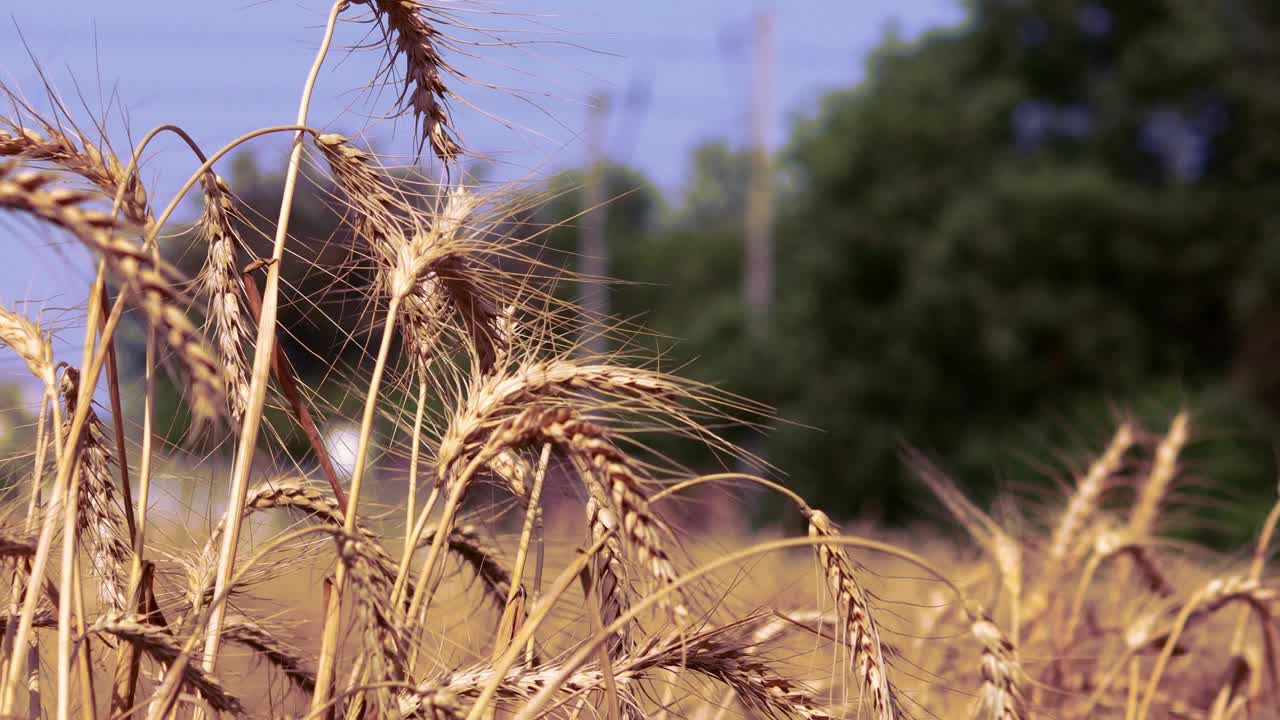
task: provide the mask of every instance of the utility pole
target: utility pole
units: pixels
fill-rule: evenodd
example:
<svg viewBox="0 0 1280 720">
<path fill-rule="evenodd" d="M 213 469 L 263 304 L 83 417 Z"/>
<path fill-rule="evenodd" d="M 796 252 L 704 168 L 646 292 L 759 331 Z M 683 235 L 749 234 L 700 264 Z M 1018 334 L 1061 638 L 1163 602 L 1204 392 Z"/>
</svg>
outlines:
<svg viewBox="0 0 1280 720">
<path fill-rule="evenodd" d="M 752 131 L 750 154 L 750 172 L 747 189 L 744 243 L 743 287 L 746 326 L 749 338 L 758 346 L 768 337 L 774 290 L 772 175 L 768 147 L 772 104 L 773 42 L 774 14 L 770 10 L 759 12 L 754 18 L 752 99 L 750 112 Z M 744 446 L 756 459 L 738 463 L 740 472 L 760 476 L 768 474 L 762 437 L 752 436 Z"/>
<path fill-rule="evenodd" d="M 754 49 L 754 74 L 751 111 L 752 123 L 751 164 L 746 212 L 744 282 L 748 330 L 754 340 L 760 340 L 767 336 L 774 289 L 772 176 L 768 148 L 772 105 L 773 41 L 774 17 L 772 11 L 764 11 L 755 16 Z"/>
<path fill-rule="evenodd" d="M 609 312 L 609 304 L 605 280 L 609 272 L 606 230 L 606 169 L 605 142 L 609 109 L 609 96 L 603 92 L 596 92 L 590 97 L 586 133 L 589 166 L 583 191 L 583 202 L 577 258 L 577 270 L 579 275 L 580 305 L 584 316 L 580 336 L 581 351 L 585 354 L 595 356 L 603 355 L 607 350 L 604 333 Z"/>
</svg>

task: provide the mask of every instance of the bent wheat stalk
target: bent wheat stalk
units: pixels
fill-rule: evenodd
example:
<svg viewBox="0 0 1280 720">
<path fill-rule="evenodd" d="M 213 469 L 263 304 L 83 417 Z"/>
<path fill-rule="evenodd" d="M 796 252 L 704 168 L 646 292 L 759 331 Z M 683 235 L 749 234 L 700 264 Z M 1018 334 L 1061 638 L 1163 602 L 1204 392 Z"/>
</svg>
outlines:
<svg viewBox="0 0 1280 720">
<path fill-rule="evenodd" d="M 98 634 L 112 635 L 141 647 L 144 652 L 162 664 L 169 665 L 181 654 L 181 648 L 166 630 L 147 623 L 132 615 L 112 612 L 102 616 L 85 630 L 86 636 Z M 215 710 L 239 715 L 244 711 L 239 699 L 229 693 L 217 678 L 195 666 L 187 665 L 182 671 L 182 681 L 197 691 Z"/>
</svg>

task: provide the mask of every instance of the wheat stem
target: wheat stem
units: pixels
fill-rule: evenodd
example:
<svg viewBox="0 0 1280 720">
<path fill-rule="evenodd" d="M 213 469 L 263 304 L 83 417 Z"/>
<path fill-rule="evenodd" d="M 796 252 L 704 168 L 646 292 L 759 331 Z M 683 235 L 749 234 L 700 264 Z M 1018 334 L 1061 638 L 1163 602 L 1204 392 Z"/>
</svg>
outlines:
<svg viewBox="0 0 1280 720">
<path fill-rule="evenodd" d="M 83 422 L 81 432 L 71 431 L 64 452 L 70 453 L 66 461 L 67 474 L 63 505 L 63 540 L 61 553 L 61 581 L 58 614 L 57 671 L 57 698 L 56 711 L 58 720 L 68 720 L 70 709 L 70 676 L 72 657 L 72 635 L 73 583 L 77 577 L 76 556 L 77 547 L 80 476 L 82 472 L 81 449 L 84 443 Z M 89 294 L 82 366 L 88 366 L 94 354 L 95 335 L 94 331 L 102 306 L 102 290 L 105 285 L 106 259 L 100 259 L 97 265 L 97 273 Z M 74 387 L 76 416 L 88 418 L 88 408 L 92 401 L 92 388 L 96 386 L 96 374 L 93 380 Z M 106 351 L 105 334 L 102 350 Z"/>
<path fill-rule="evenodd" d="M 428 384 L 424 375 L 420 375 L 418 383 L 418 393 L 416 403 L 410 450 L 408 484 L 404 546 L 403 552 L 407 554 L 413 552 L 415 540 L 411 537 L 415 519 L 415 507 L 417 496 L 422 429 L 426 408 Z"/>
<path fill-rule="evenodd" d="M 237 444 L 228 507 L 229 518 L 219 557 L 214 589 L 220 596 L 228 587 L 240 532 L 241 516 L 265 400 L 275 335 L 279 298 L 280 273 L 295 189 L 301 161 L 303 131 L 297 131 L 294 135 L 273 245 L 271 261 L 263 294 L 263 305 L 258 327 L 248 401 Z M 311 95 L 332 40 L 339 13 L 346 7 L 347 0 L 335 0 L 329 13 L 321 43 L 303 87 L 296 124 L 299 128 L 306 125 Z M 224 607 L 219 603 L 212 607 L 206 640 L 204 664 L 206 670 L 212 670 L 216 664 Z M 216 159 L 217 153 L 205 165 Z"/>
<path fill-rule="evenodd" d="M 142 578 L 143 558 L 145 549 L 147 520 L 153 452 L 155 389 L 155 363 L 156 339 L 154 331 L 149 329 L 146 341 L 146 363 L 144 369 L 144 402 L 139 474 L 139 493 L 136 508 L 126 506 L 126 515 L 130 517 L 136 516 L 135 530 L 132 535 L 132 554 L 127 597 L 131 598 L 138 592 L 138 585 Z M 134 644 L 122 644 L 117 653 L 117 667 L 112 699 L 112 711 L 121 711 L 133 706 L 138 675 L 136 670 L 140 652 Z M 123 421 L 117 420 L 117 428 Z"/>
<path fill-rule="evenodd" d="M 381 384 L 394 334 L 396 317 L 400 306 L 400 298 L 393 295 L 387 310 L 382 338 L 366 396 L 346 509 L 344 530 L 348 533 L 354 532 L 356 525 L 356 512 L 367 462 Z M 338 622 L 347 570 L 345 563 L 339 563 L 335 571 L 334 588 L 330 596 L 323 633 L 317 673 L 317 679 L 311 705 L 313 709 L 326 704 L 329 684 L 333 675 L 339 629 Z M 447 534 L 447 528 L 443 528 L 438 535 Z"/>
<path fill-rule="evenodd" d="M 515 589 L 523 584 L 523 577 L 534 524 L 540 508 L 542 489 L 545 473 L 545 469 L 549 461 L 552 444 L 544 443 L 540 456 L 539 465 L 539 471 L 535 475 L 526 502 L 527 506 L 516 556 L 513 566 L 513 573 L 511 585 L 511 595 L 507 598 L 510 603 L 515 593 Z"/>
<path fill-rule="evenodd" d="M 81 716 L 87 720 L 96 720 L 97 714 L 93 677 L 93 671 L 90 646 L 87 642 L 74 650 L 79 678 L 79 687 L 81 698 Z M 75 608 L 73 628 L 77 636 L 82 636 L 85 628 L 85 615 L 81 574 L 78 565 L 73 575 L 72 589 Z"/>
</svg>

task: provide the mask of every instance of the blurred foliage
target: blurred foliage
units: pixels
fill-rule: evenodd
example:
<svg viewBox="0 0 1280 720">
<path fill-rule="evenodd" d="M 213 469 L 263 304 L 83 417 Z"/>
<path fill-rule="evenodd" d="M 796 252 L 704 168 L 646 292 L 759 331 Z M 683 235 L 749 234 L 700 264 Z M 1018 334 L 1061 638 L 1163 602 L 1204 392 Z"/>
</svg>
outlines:
<svg viewBox="0 0 1280 720">
<path fill-rule="evenodd" d="M 23 393 L 24 385 L 11 382 L 0 382 L 0 494 L 13 490 L 21 493 L 30 486 L 22 482 L 31 471 L 32 449 L 35 445 L 35 432 L 36 418 L 30 413 L 39 411 L 31 401 L 31 395 L 41 399 L 40 387 L 29 382 L 24 386 L 28 392 Z"/>
</svg>

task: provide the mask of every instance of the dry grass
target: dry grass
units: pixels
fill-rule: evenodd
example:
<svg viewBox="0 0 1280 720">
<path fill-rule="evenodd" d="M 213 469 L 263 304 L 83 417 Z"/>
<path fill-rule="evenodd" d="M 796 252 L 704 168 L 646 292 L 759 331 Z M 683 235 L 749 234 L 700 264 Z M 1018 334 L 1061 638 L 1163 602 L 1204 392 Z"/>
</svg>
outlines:
<svg viewBox="0 0 1280 720">
<path fill-rule="evenodd" d="M 530 279 L 535 260 L 502 234 L 504 199 L 464 184 L 400 180 L 349 138 L 307 130 L 298 133 L 285 186 L 292 189 L 305 139 L 331 174 L 354 234 L 353 255 L 374 269 L 361 337 L 382 338 L 375 354 L 357 369 L 334 363 L 361 412 L 319 405 L 305 387 L 279 388 L 295 411 L 283 421 L 356 422 L 361 435 L 347 484 L 319 485 L 303 470 L 277 467 L 284 433 L 265 412 L 281 304 L 313 301 L 280 282 L 282 263 L 334 278 L 345 270 L 290 253 L 288 189 L 263 292 L 241 279 L 246 247 L 237 233 L 238 200 L 212 166 L 251 132 L 194 169 L 185 189 L 201 183 L 205 209 L 196 224 L 208 258 L 200 277 L 203 303 L 194 308 L 184 279 L 153 248 L 180 196 L 153 220 L 146 190 L 134 170 L 85 136 L 26 110 L 27 120 L 0 117 L 0 206 L 76 238 L 117 282 L 117 304 L 95 290 L 88 296 L 86 345 L 78 358 L 56 359 L 38 320 L 0 308 L 0 338 L 45 386 L 33 446 L 23 453 L 30 480 L 10 512 L 28 521 L 0 526 L 0 562 L 13 583 L 0 619 L 0 716 L 73 718 L 250 715 L 299 717 L 512 718 L 974 718 L 992 720 L 1103 718 L 1267 718 L 1280 706 L 1275 579 L 1265 570 L 1279 509 L 1263 529 L 1249 564 L 1161 541 L 1159 534 L 1193 427 L 1182 413 L 1159 438 L 1126 421 L 1076 481 L 1054 522 L 997 522 L 918 453 L 906 458 L 974 545 L 943 534 L 843 533 L 828 515 L 776 482 L 737 474 L 693 477 L 647 447 L 655 431 L 692 438 L 728 455 L 745 455 L 716 434 L 726 421 L 759 422 L 757 405 L 649 368 L 633 346 L 607 357 L 586 357 L 572 339 L 583 318 Z M 448 111 L 449 29 L 460 12 L 410 0 L 368 1 L 388 71 L 404 59 L 404 94 L 389 113 L 412 113 L 434 154 L 454 171 L 462 149 Z M 183 370 L 182 407 L 196 418 L 230 420 L 209 432 L 238 453 L 226 501 L 203 507 L 208 537 L 151 508 L 169 467 L 212 467 L 193 447 L 162 449 L 155 426 L 155 373 L 170 355 Z M 741 538 L 696 531 L 685 520 L 699 484 L 761 485 L 800 511 L 809 532 L 797 538 Z M 142 422 L 104 421 L 91 403 L 97 388 L 120 386 L 106 347 L 119 326 L 121 295 L 136 307 L 149 328 Z M 323 65 L 344 1 L 334 5 L 315 67 Z M 209 350 L 194 314 L 203 313 L 217 351 Z M 100 193 L 118 199 L 112 213 L 95 209 Z M 133 440 L 107 444 L 112 424 Z"/>
</svg>

